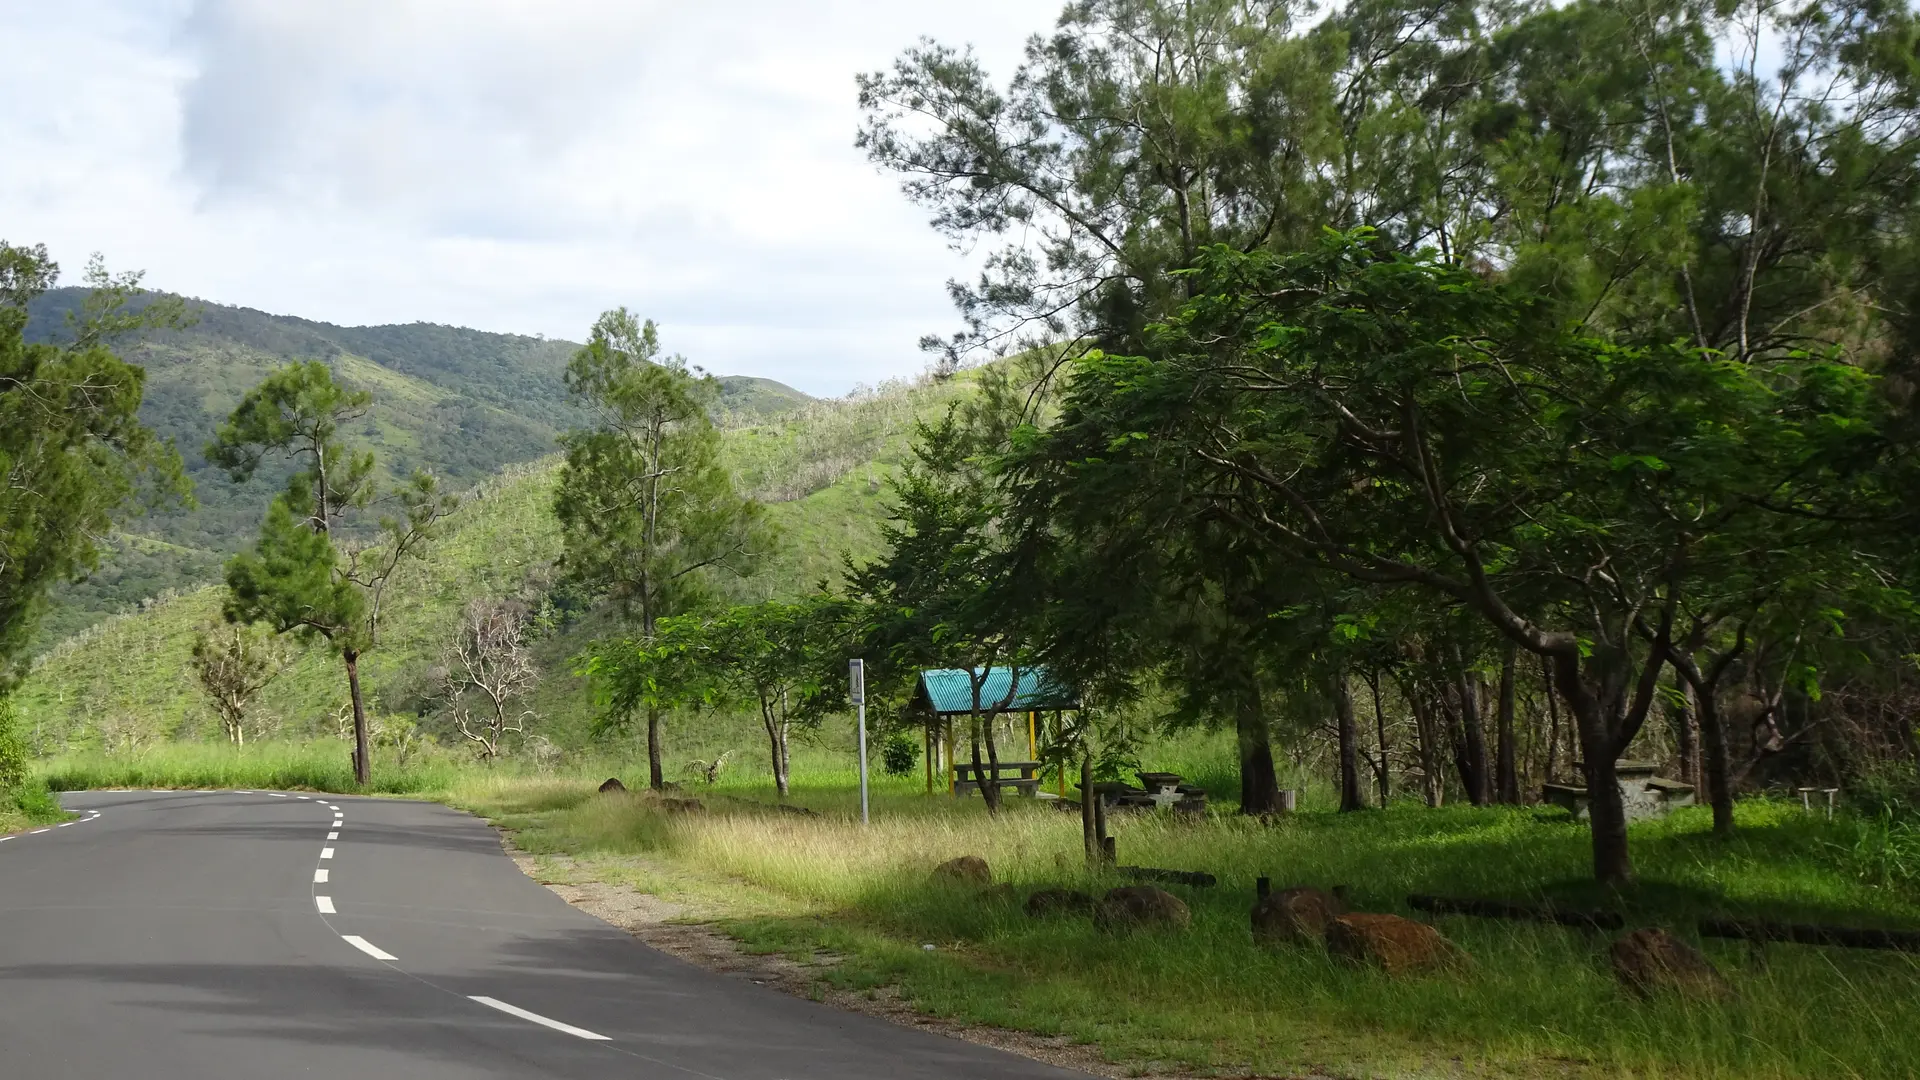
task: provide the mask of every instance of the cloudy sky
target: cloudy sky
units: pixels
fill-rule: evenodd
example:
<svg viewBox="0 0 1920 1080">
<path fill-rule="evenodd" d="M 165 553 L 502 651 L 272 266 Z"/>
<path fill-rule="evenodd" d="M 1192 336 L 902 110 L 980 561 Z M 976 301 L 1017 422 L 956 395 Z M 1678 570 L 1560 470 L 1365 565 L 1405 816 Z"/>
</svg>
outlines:
<svg viewBox="0 0 1920 1080">
<path fill-rule="evenodd" d="M 46 243 L 71 272 L 98 250 L 114 269 L 145 268 L 150 285 L 215 301 L 346 324 L 428 321 L 578 340 L 599 311 L 622 303 L 661 322 L 666 346 L 719 373 L 764 375 L 825 395 L 925 367 L 917 337 L 956 328 L 943 285 L 966 265 L 855 149 L 854 73 L 881 68 L 920 35 L 974 47 L 999 77 L 1011 71 L 1025 37 L 1052 24 L 1052 0 L 400 0 L 0 0 L 0 148 L 0 240 Z"/>
</svg>

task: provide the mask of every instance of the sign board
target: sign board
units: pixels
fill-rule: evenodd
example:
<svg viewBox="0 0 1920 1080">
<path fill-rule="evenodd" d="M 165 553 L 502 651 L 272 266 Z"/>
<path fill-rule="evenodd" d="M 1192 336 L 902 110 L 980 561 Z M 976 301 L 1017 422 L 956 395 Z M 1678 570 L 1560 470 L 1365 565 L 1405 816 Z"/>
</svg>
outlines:
<svg viewBox="0 0 1920 1080">
<path fill-rule="evenodd" d="M 849 690 L 851 703 L 857 706 L 865 704 L 864 681 L 864 661 L 860 659 L 851 659 L 849 665 Z"/>
</svg>

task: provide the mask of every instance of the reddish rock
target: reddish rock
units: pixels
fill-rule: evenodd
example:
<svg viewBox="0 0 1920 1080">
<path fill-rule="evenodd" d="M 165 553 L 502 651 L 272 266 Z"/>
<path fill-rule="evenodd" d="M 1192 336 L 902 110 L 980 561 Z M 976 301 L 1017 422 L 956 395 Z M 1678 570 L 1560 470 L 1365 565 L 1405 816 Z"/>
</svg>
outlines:
<svg viewBox="0 0 1920 1080">
<path fill-rule="evenodd" d="M 617 778 L 609 778 L 599 786 L 598 793 L 623 792 L 627 790 L 622 782 Z"/>
<path fill-rule="evenodd" d="M 1371 965 L 1391 976 L 1454 968 L 1470 961 L 1465 952 L 1429 925 L 1393 915 L 1356 913 L 1335 917 L 1327 924 L 1325 941 L 1330 952 L 1354 962 Z"/>
<path fill-rule="evenodd" d="M 1109 891 L 1095 907 L 1094 922 L 1103 929 L 1115 931 L 1143 928 L 1185 928 L 1191 923 L 1191 914 L 1186 904 L 1177 897 L 1155 886 L 1138 885 L 1115 888 Z"/>
<path fill-rule="evenodd" d="M 1335 894 L 1312 887 L 1295 887 L 1272 893 L 1256 902 L 1251 911 L 1252 936 L 1257 944 L 1267 947 L 1296 944 L 1318 944 L 1324 941 L 1329 923 L 1345 911 L 1345 906 Z"/>
<path fill-rule="evenodd" d="M 1611 949 L 1611 962 L 1616 977 L 1625 988 L 1644 998 L 1663 992 L 1672 992 L 1685 997 L 1718 1000 L 1729 997 L 1732 987 L 1698 949 L 1661 928 L 1645 928 L 1628 933 L 1614 942 Z"/>
<path fill-rule="evenodd" d="M 989 865 L 983 857 L 967 855 L 955 858 L 941 864 L 931 872 L 935 879 L 986 886 L 991 883 L 992 877 Z"/>
</svg>

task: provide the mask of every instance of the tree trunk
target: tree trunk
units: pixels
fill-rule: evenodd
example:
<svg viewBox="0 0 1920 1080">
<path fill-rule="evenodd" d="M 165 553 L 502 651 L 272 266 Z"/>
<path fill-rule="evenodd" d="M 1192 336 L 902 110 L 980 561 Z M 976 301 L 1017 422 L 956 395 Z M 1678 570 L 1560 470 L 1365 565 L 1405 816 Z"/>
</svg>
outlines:
<svg viewBox="0 0 1920 1080">
<path fill-rule="evenodd" d="M 1499 803 L 1516 806 L 1520 801 L 1516 756 L 1515 727 L 1515 671 L 1517 658 L 1515 646 L 1509 644 L 1505 649 L 1500 677 L 1497 722 L 1496 774 L 1496 796 Z"/>
<path fill-rule="evenodd" d="M 1438 808 L 1444 804 L 1444 789 L 1439 747 L 1439 732 L 1434 703 L 1425 696 L 1416 684 L 1410 689 L 1409 698 L 1415 713 L 1418 748 L 1423 776 L 1423 795 L 1428 808 Z"/>
<path fill-rule="evenodd" d="M 1545 782 L 1550 784 L 1557 782 L 1557 757 L 1560 744 L 1559 736 L 1560 726 L 1557 705 L 1557 692 L 1553 684 L 1550 661 L 1544 655 L 1541 659 L 1542 666 L 1543 689 L 1549 716 L 1549 728 L 1545 767 Z"/>
<path fill-rule="evenodd" d="M 776 784 L 777 797 L 783 800 L 788 797 L 788 784 L 785 767 L 785 747 L 784 732 L 769 703 L 764 701 L 761 704 L 764 729 L 769 737 L 770 751 L 770 763 Z"/>
<path fill-rule="evenodd" d="M 664 777 L 661 732 L 661 713 L 657 706 L 649 705 L 647 711 L 647 727 L 650 789 L 656 792 L 662 791 L 664 787 Z"/>
<path fill-rule="evenodd" d="M 1236 731 L 1239 749 L 1241 789 L 1240 813 L 1251 815 L 1261 815 L 1279 812 L 1281 808 L 1276 768 L 1274 763 L 1269 729 L 1261 708 L 1260 694 L 1251 690 L 1243 695 L 1236 716 Z"/>
<path fill-rule="evenodd" d="M 998 783 L 998 759 L 994 728 L 998 719 L 998 715 L 990 715 L 984 719 L 985 737 L 989 769 L 991 779 L 987 786 L 990 792 L 989 809 L 997 814 L 1002 804 L 1002 790 Z"/>
<path fill-rule="evenodd" d="M 1461 670 L 1456 685 L 1460 706 L 1461 743 L 1459 766 L 1463 784 L 1470 802 L 1476 806 L 1485 806 L 1491 801 L 1486 748 L 1479 712 L 1478 680 Z"/>
<path fill-rule="evenodd" d="M 348 677 L 354 721 L 355 741 L 354 761 L 356 785 L 364 787 L 371 782 L 368 732 L 362 692 L 357 672 L 358 650 L 346 649 L 342 653 Z"/>
<path fill-rule="evenodd" d="M 981 718 L 977 712 L 970 714 L 970 745 L 973 782 L 980 793 L 990 814 L 998 815 L 997 786 L 989 782 L 984 772 L 981 750 Z"/>
<path fill-rule="evenodd" d="M 1690 694 L 1698 720 L 1703 744 L 1703 773 L 1712 809 L 1715 835 L 1730 837 L 1734 832 L 1732 779 L 1725 728 L 1719 712 L 1713 687 L 1695 688 L 1689 686 Z"/>
<path fill-rule="evenodd" d="M 1686 704 L 1668 706 L 1667 712 L 1673 732 L 1678 760 L 1678 774 L 1681 781 L 1695 785 L 1697 794 L 1704 796 L 1705 788 L 1700 778 L 1701 773 L 1698 748 L 1698 727 L 1696 714 L 1691 704 L 1692 695 L 1689 687 Z M 1680 682 L 1685 688 L 1685 679 Z"/>
<path fill-rule="evenodd" d="M 1338 731 L 1340 784 L 1340 811 L 1348 812 L 1364 809 L 1365 803 L 1361 789 L 1358 768 L 1357 734 L 1350 683 L 1343 671 L 1335 675 L 1332 686 Z"/>
<path fill-rule="evenodd" d="M 1560 655 L 1553 657 L 1556 682 L 1567 703 L 1580 741 L 1584 768 L 1595 879 L 1602 884 L 1615 885 L 1629 883 L 1633 877 L 1622 794 L 1618 783 L 1614 739 L 1598 702 L 1581 680 L 1578 656 Z"/>
<path fill-rule="evenodd" d="M 1386 723 L 1380 694 L 1378 672 L 1374 670 L 1369 672 L 1368 679 L 1375 711 L 1378 756 L 1377 777 L 1380 807 L 1388 807 L 1390 795 L 1390 781 L 1389 774 L 1390 762 Z"/>
<path fill-rule="evenodd" d="M 1095 793 L 1093 789 L 1092 753 L 1088 750 L 1083 753 L 1080 770 L 1081 804 L 1081 815 L 1083 834 L 1083 844 L 1088 865 L 1097 866 L 1102 859 L 1096 821 Z"/>
</svg>

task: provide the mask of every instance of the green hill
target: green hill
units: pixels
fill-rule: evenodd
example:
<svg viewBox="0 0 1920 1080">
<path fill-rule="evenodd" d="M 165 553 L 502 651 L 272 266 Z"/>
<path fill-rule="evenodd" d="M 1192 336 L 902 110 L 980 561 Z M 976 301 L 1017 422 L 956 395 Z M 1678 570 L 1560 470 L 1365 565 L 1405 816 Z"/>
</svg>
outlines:
<svg viewBox="0 0 1920 1080">
<path fill-rule="evenodd" d="M 508 466 L 467 493 L 445 536 L 396 576 L 381 644 L 360 663 L 366 685 L 381 711 L 418 717 L 430 731 L 435 724 L 435 665 L 460 611 L 475 596 L 517 596 L 535 606 L 552 599 L 566 615 L 535 647 L 547 676 L 535 702 L 542 733 L 559 745 L 579 745 L 594 712 L 585 687 L 568 672 L 568 661 L 590 638 L 616 629 L 604 613 L 571 611 L 568 596 L 554 588 L 553 562 L 559 553 L 558 531 L 549 509 L 557 462 L 549 458 Z M 887 503 L 886 481 L 905 453 L 913 423 L 965 390 L 960 381 L 897 387 L 843 402 L 809 402 L 771 417 L 727 428 L 723 448 L 744 489 L 766 500 L 783 540 L 761 571 L 730 586 L 740 601 L 799 594 L 838 577 L 846 554 L 858 559 L 876 552 Z M 218 727 L 189 673 L 188 660 L 195 633 L 219 618 L 219 586 L 168 591 L 67 638 L 41 655 L 14 700 L 40 753 L 81 745 L 131 749 L 168 739 L 218 738 Z M 263 696 L 259 709 L 277 733 L 300 738 L 331 731 L 347 698 L 338 660 L 321 648 L 305 653 Z M 403 394 L 421 382 L 380 365 L 381 394 Z M 372 378 L 371 361 L 349 355 L 350 369 Z M 157 543 L 141 539 L 125 545 L 138 556 Z M 386 416 L 403 414 L 384 402 Z"/>
<path fill-rule="evenodd" d="M 509 465 L 533 461 L 554 451 L 556 435 L 578 419 L 561 379 L 567 359 L 578 346 L 571 342 L 427 324 L 349 327 L 190 300 L 197 322 L 185 330 L 156 334 L 124 348 L 149 374 L 141 418 L 178 445 L 196 489 L 197 507 L 164 509 L 130 522 L 101 569 L 87 581 L 62 587 L 35 644 L 42 649 L 144 599 L 217 579 L 221 560 L 250 539 L 266 501 L 284 480 L 284 471 L 267 472 L 239 487 L 205 462 L 200 450 L 243 393 L 271 370 L 293 359 L 323 359 L 342 380 L 374 392 L 375 407 L 350 435 L 375 449 L 388 476 L 404 475 L 417 467 L 432 469 L 456 488 L 477 484 Z M 781 383 L 748 376 L 721 379 L 722 407 L 730 423 L 754 423 L 809 406 L 814 399 Z M 65 316 L 85 295 L 81 289 L 60 289 L 41 297 L 31 308 L 30 337 L 56 339 L 65 329 Z"/>
</svg>

